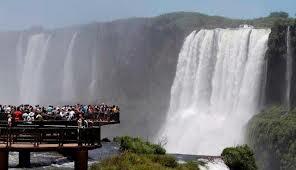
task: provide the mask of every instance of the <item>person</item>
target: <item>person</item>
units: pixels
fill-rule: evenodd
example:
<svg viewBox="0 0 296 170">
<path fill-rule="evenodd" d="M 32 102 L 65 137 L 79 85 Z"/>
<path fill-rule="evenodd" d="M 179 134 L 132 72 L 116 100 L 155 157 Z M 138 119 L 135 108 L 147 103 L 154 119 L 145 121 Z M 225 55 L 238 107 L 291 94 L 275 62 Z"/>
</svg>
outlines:
<svg viewBox="0 0 296 170">
<path fill-rule="evenodd" d="M 19 108 L 19 106 L 14 113 L 14 117 L 16 122 L 19 121 L 23 120 L 22 119 L 22 113 Z"/>
<path fill-rule="evenodd" d="M 36 120 L 41 121 L 43 121 L 43 115 L 42 117 L 41 113 L 38 113 L 36 117 Z"/>
<path fill-rule="evenodd" d="M 9 113 L 8 118 L 8 127 L 12 127 L 12 117 Z"/>
<path fill-rule="evenodd" d="M 34 121 L 35 112 L 34 114 L 33 109 L 29 114 L 30 120 L 33 121 Z"/>
<path fill-rule="evenodd" d="M 78 128 L 83 128 L 83 124 L 82 113 L 81 115 L 80 113 L 79 118 L 77 122 L 78 124 Z"/>
<path fill-rule="evenodd" d="M 5 109 L 5 113 L 8 114 L 12 113 L 11 112 L 11 108 L 9 104 Z"/>
<path fill-rule="evenodd" d="M 75 115 L 75 113 L 74 109 L 72 109 L 70 110 L 69 108 L 69 112 L 68 121 L 73 120 L 73 119 Z"/>
<path fill-rule="evenodd" d="M 31 125 L 32 121 L 34 121 L 34 117 L 31 117 L 29 114 L 27 117 L 27 120 L 26 120 L 29 125 L 30 123 Z"/>
<path fill-rule="evenodd" d="M 82 133 L 81 135 L 82 131 L 81 129 L 83 128 L 83 119 L 81 114 L 79 114 L 79 120 L 78 118 L 77 123 L 78 129 L 77 127 L 78 137 L 78 142 L 80 146 L 82 144 L 81 139 Z"/>
</svg>

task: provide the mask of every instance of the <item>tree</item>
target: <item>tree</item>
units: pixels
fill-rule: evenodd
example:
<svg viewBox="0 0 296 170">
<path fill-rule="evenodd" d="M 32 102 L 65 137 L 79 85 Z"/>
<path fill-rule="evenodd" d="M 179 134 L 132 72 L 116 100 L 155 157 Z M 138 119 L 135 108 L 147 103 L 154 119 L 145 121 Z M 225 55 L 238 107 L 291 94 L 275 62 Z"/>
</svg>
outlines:
<svg viewBox="0 0 296 170">
<path fill-rule="evenodd" d="M 275 17 L 284 18 L 288 18 L 289 16 L 290 15 L 286 12 L 281 11 L 277 12 L 271 12 L 269 16 L 270 17 Z"/>
</svg>

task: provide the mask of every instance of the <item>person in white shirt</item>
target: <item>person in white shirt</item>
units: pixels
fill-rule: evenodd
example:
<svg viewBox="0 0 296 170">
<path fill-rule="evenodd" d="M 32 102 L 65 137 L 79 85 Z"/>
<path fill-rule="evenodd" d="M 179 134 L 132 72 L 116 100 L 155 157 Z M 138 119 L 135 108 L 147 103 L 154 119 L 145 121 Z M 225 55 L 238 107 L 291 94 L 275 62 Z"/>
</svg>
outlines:
<svg viewBox="0 0 296 170">
<path fill-rule="evenodd" d="M 73 119 L 75 114 L 75 111 L 73 109 L 69 112 L 68 121 L 69 121 Z"/>
</svg>

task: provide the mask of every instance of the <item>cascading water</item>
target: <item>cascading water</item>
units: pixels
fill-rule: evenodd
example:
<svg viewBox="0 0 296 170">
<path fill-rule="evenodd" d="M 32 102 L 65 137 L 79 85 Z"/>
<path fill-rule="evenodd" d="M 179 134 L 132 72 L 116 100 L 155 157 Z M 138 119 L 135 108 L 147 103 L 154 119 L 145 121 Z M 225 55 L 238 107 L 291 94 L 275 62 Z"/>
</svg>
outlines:
<svg viewBox="0 0 296 170">
<path fill-rule="evenodd" d="M 62 95 L 63 102 L 67 103 L 72 102 L 74 102 L 75 98 L 74 80 L 73 69 L 73 49 L 75 44 L 76 36 L 77 38 L 77 33 L 76 31 L 73 35 L 68 48 L 66 57 L 64 62 L 63 73 L 63 78 L 62 83 L 63 81 L 62 91 L 63 97 Z"/>
<path fill-rule="evenodd" d="M 287 39 L 286 45 L 287 43 L 287 49 L 286 66 L 286 106 L 289 111 L 290 108 L 290 95 L 291 87 L 292 71 L 292 61 L 293 63 L 292 57 L 290 43 L 290 28 L 288 25 L 287 32 L 287 36 L 286 41 Z"/>
<path fill-rule="evenodd" d="M 18 66 L 17 69 L 18 69 L 17 72 L 20 73 L 23 71 L 23 67 L 20 67 L 23 65 L 24 61 L 23 62 L 24 57 L 23 54 L 24 56 L 23 47 L 23 36 L 21 32 L 20 35 L 18 39 L 17 46 L 16 44 L 16 49 L 17 65 Z M 18 79 L 21 79 L 21 75 L 19 73 L 17 76 Z"/>
<path fill-rule="evenodd" d="M 243 142 L 243 127 L 256 111 L 259 104 L 260 90 L 263 74 L 264 56 L 267 49 L 267 41 L 269 36 L 270 30 L 260 29 L 251 29 L 225 29 L 203 30 L 191 33 L 186 39 L 179 55 L 175 79 L 171 89 L 171 97 L 170 106 L 167 117 L 167 121 L 160 133 L 159 138 L 166 137 L 168 142 L 166 146 L 169 152 L 192 154 L 207 154 L 211 155 L 220 154 L 223 148 L 236 145 Z"/>
<path fill-rule="evenodd" d="M 210 161 L 206 160 L 205 161 L 206 164 L 204 166 L 200 166 L 198 167 L 202 170 L 229 170 L 229 169 L 222 159 L 215 159 Z"/>
<path fill-rule="evenodd" d="M 40 83 L 42 82 L 42 70 L 44 66 L 47 53 L 48 47 L 50 43 L 50 36 L 42 33 L 43 34 L 38 34 L 34 35 L 30 38 L 28 43 L 27 52 L 23 61 L 21 56 L 19 59 L 24 62 L 23 65 L 23 69 L 20 84 L 20 99 L 19 103 L 21 103 L 38 104 L 40 100 L 39 99 L 41 95 Z"/>
<path fill-rule="evenodd" d="M 89 87 L 89 99 L 90 101 L 88 102 L 93 102 L 97 99 L 96 98 L 98 95 L 97 90 L 98 92 L 98 82 L 97 78 L 98 72 L 97 67 L 98 69 L 97 61 L 98 63 L 97 58 L 97 53 L 96 48 L 93 55 L 91 58 L 91 81 Z"/>
</svg>

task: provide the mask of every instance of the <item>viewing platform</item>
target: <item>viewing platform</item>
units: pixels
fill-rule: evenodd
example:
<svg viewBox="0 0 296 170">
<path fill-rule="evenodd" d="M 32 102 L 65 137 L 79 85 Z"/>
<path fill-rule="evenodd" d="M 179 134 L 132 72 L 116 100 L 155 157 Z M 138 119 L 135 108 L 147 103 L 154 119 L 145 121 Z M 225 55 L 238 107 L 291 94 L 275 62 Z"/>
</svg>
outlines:
<svg viewBox="0 0 296 170">
<path fill-rule="evenodd" d="M 79 127 L 76 121 L 53 120 L 35 121 L 28 122 L 22 121 L 14 122 L 12 126 L 8 125 L 8 121 L 0 121 L 0 170 L 5 170 L 9 168 L 8 162 L 9 152 L 19 152 L 19 167 L 30 167 L 30 152 L 55 152 L 66 153 L 73 156 L 75 164 L 75 170 L 86 170 L 88 166 L 88 150 L 92 150 L 101 147 L 101 127 L 106 125 L 119 124 L 119 115 L 118 119 L 106 121 L 93 121 L 91 125 L 86 127 Z"/>
</svg>

